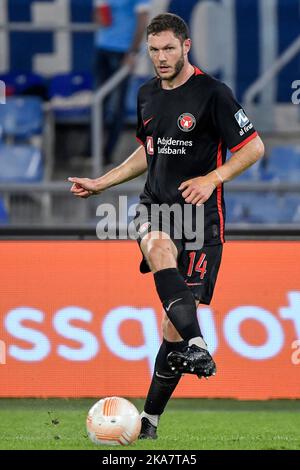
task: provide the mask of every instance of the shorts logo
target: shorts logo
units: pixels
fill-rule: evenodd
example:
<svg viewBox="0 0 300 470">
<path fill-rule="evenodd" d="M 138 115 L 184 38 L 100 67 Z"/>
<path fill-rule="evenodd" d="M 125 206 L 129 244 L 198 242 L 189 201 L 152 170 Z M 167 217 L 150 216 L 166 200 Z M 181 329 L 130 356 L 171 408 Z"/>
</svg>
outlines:
<svg viewBox="0 0 300 470">
<path fill-rule="evenodd" d="M 248 124 L 250 122 L 248 118 L 243 110 L 244 109 L 240 109 L 234 116 L 240 127 L 242 128 Z"/>
<path fill-rule="evenodd" d="M 154 146 L 153 137 L 149 136 L 147 138 L 147 145 L 146 143 L 147 149 L 147 153 L 150 155 L 154 155 Z"/>
<path fill-rule="evenodd" d="M 138 231 L 139 234 L 141 234 L 146 230 L 150 228 L 151 224 L 150 222 L 147 222 L 143 223 L 140 227 Z"/>
<path fill-rule="evenodd" d="M 192 114 L 188 113 L 184 113 L 180 115 L 177 121 L 177 126 L 178 124 L 179 129 L 185 132 L 189 132 L 193 130 L 195 128 L 196 124 L 196 119 Z"/>
</svg>

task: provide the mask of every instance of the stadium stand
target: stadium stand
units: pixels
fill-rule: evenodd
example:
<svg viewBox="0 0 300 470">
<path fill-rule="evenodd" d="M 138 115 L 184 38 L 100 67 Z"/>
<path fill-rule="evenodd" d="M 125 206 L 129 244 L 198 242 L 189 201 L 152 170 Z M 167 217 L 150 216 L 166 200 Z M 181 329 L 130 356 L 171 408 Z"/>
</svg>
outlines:
<svg viewBox="0 0 300 470">
<path fill-rule="evenodd" d="M 300 182 L 300 146 L 278 146 L 274 147 L 271 153 L 266 161 L 265 167 L 261 169 L 261 179 L 266 181 L 271 181 Z"/>
<path fill-rule="evenodd" d="M 0 75 L 0 79 L 6 84 L 6 92 L 7 96 L 23 95 L 34 96 L 38 96 L 44 100 L 48 100 L 48 86 L 47 81 L 45 78 L 38 74 L 26 72 L 12 72 Z"/>
<path fill-rule="evenodd" d="M 90 118 L 92 95 L 92 76 L 88 73 L 70 73 L 57 75 L 51 79 L 49 87 L 49 96 L 52 108 L 55 114 L 55 118 L 62 121 L 77 120 L 81 121 L 83 119 Z"/>
<path fill-rule="evenodd" d="M 6 105 L 0 107 L 0 124 L 1 132 L 4 137 L 12 138 L 15 140 L 21 140 L 23 141 L 35 135 L 41 135 L 43 123 L 43 115 L 42 100 L 37 97 L 11 97 L 7 99 Z"/>
<path fill-rule="evenodd" d="M 91 176 L 92 160 L 94 155 L 90 129 L 93 98 L 93 82 L 92 71 L 94 32 L 92 22 L 92 2 L 76 1 L 70 2 L 64 33 L 70 47 L 66 56 L 58 54 L 55 38 L 61 27 L 58 21 L 46 29 L 47 19 L 46 9 L 41 24 L 37 25 L 31 9 L 6 8 L 9 28 L 7 44 L 3 42 L 3 49 L 9 60 L 2 68 L 0 78 L 6 85 L 7 105 L 0 105 L 0 165 L 2 194 L 13 194 L 5 184 L 11 182 L 42 183 L 54 181 L 53 190 L 44 189 L 56 208 L 64 208 L 62 193 L 56 193 L 56 184 L 62 184 L 66 177 L 74 171 L 82 176 Z M 262 223 L 271 224 L 300 223 L 300 197 L 295 188 L 300 180 L 300 158 L 299 135 L 295 130 L 299 117 L 299 112 L 291 102 L 291 83 L 299 64 L 299 50 L 268 84 L 253 100 L 254 121 L 264 140 L 268 139 L 266 157 L 232 182 L 244 185 L 243 191 L 230 190 L 231 184 L 225 185 L 227 209 L 227 221 L 233 223 L 257 224 Z M 248 37 L 247 26 L 263 28 L 264 21 L 268 19 L 264 9 L 257 15 L 248 3 L 238 2 L 231 11 L 239 26 L 236 38 L 227 37 L 229 49 L 237 57 L 237 67 L 231 68 L 231 60 L 224 59 L 222 50 L 216 50 L 214 62 L 205 62 L 205 56 L 192 56 L 194 63 L 203 66 L 204 70 L 231 85 L 239 101 L 243 103 L 248 89 L 263 75 L 257 68 L 260 58 L 267 56 L 260 43 L 251 49 L 246 59 L 237 53 L 236 44 L 246 44 Z M 144 58 L 139 64 L 131 79 L 126 101 L 126 128 L 114 155 L 114 164 L 118 164 L 135 147 L 136 97 L 140 85 L 148 79 L 153 70 Z M 274 37 L 282 38 L 279 50 L 275 53 L 272 46 L 268 44 L 269 67 L 284 54 L 299 34 L 295 13 L 298 9 L 297 0 L 291 0 L 284 8 L 286 21 L 282 20 L 282 6 L 284 2 L 280 0 L 276 9 L 280 22 L 274 26 Z M 178 0 L 173 0 L 168 3 L 170 10 L 183 16 L 190 25 L 194 43 L 198 41 L 197 32 L 188 13 L 198 1 L 191 0 L 188 7 Z M 221 37 L 217 27 L 214 32 L 209 18 L 202 12 L 203 30 L 208 38 Z M 95 212 L 93 204 L 88 200 L 86 213 L 77 221 L 89 224 Z M 133 184 L 127 195 L 134 200 L 142 187 L 143 182 L 141 178 Z M 257 117 L 261 114 L 262 120 L 271 117 L 266 133 L 262 133 Z M 115 189 L 108 193 L 108 199 L 115 201 L 119 192 Z M 252 184 L 266 184 L 264 191 L 252 190 Z M 226 19 L 229 12 L 218 4 L 222 18 Z M 231 29 L 218 26 L 223 35 Z M 63 212 L 59 212 L 59 222 L 64 224 Z M 284 188 L 273 190 L 272 186 L 284 184 Z M 15 34 L 21 34 L 22 40 L 15 41 Z M 64 14 L 63 6 L 54 6 Z M 291 120 L 294 126 L 289 130 Z M 289 191 L 289 185 L 295 189 Z"/>
<path fill-rule="evenodd" d="M 0 127 L 2 139 L 0 146 L 0 182 L 34 182 L 41 181 L 43 177 L 43 166 L 41 146 L 42 144 L 43 122 L 44 124 L 42 100 L 38 97 L 9 97 L 5 106 L 0 106 Z"/>
<path fill-rule="evenodd" d="M 287 192 L 283 192 L 280 194 L 274 192 L 254 194 L 250 192 L 236 192 L 227 194 L 226 193 L 227 221 L 231 223 L 260 223 L 269 224 L 294 223 L 299 221 L 300 207 L 300 197 L 296 194 L 292 195 Z M 296 146 L 277 146 L 272 149 L 270 154 L 247 171 L 234 180 L 239 183 L 244 182 L 249 183 L 253 182 L 284 183 L 297 183 L 300 179 L 300 149 Z"/>
<path fill-rule="evenodd" d="M 41 150 L 30 145 L 10 145 L 3 143 L 0 146 L 0 182 L 16 182 L 29 183 L 38 182 L 43 179 L 43 164 Z"/>
</svg>

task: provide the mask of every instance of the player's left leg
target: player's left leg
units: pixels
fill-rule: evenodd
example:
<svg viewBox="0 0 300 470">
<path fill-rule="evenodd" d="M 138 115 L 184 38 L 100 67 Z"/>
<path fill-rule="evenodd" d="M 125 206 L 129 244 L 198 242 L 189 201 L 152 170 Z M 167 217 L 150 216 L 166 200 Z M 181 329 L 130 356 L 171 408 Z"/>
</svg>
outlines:
<svg viewBox="0 0 300 470">
<path fill-rule="evenodd" d="M 163 341 L 157 355 L 152 379 L 145 403 L 144 410 L 141 416 L 142 420 L 142 427 L 139 439 L 156 439 L 157 435 L 157 428 L 161 414 L 162 414 L 176 387 L 180 380 L 182 374 L 172 371 L 168 363 L 167 357 L 170 352 L 175 351 L 180 352 L 184 350 L 188 343 L 182 339 L 168 318 L 165 313 L 162 323 Z"/>
<path fill-rule="evenodd" d="M 154 372 L 141 417 L 142 419 L 142 427 L 139 439 L 157 439 L 157 429 L 160 417 L 163 413 L 167 404 L 180 380 L 182 375 L 176 371 L 172 370 L 168 361 L 168 356 L 172 353 L 184 354 L 188 346 L 188 342 L 183 340 L 166 314 L 164 313 L 162 324 L 163 341 L 156 358 Z M 197 299 L 195 303 L 197 309 L 199 302 Z"/>
</svg>

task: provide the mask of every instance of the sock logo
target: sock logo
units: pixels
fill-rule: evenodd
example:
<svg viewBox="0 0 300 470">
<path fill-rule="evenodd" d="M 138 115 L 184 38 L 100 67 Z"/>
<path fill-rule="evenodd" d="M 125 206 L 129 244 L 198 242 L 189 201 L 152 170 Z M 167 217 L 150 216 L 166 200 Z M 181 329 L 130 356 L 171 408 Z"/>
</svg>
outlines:
<svg viewBox="0 0 300 470">
<path fill-rule="evenodd" d="M 182 298 L 178 298 L 180 299 L 177 299 L 171 302 L 168 306 L 169 307 L 165 307 L 165 310 L 168 312 L 173 304 L 179 301 L 180 300 L 184 299 Z"/>
<path fill-rule="evenodd" d="M 172 379 L 176 377 L 176 375 L 172 376 L 166 376 L 159 374 L 156 370 L 156 373 L 155 373 L 158 378 L 168 379 Z"/>
</svg>

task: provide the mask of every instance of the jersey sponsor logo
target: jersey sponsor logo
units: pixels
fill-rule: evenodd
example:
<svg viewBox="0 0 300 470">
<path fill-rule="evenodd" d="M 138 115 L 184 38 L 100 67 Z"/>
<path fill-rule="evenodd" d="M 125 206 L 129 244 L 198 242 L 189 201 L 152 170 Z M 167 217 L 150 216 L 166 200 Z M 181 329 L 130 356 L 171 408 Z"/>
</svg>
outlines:
<svg viewBox="0 0 300 470">
<path fill-rule="evenodd" d="M 179 129 L 185 132 L 189 132 L 193 130 L 195 128 L 196 124 L 196 119 L 192 114 L 188 113 L 184 113 L 180 115 L 177 121 L 177 126 L 178 124 Z"/>
<path fill-rule="evenodd" d="M 150 155 L 154 155 L 154 146 L 153 137 L 149 136 L 147 138 L 147 145 L 146 143 L 147 149 L 147 153 Z"/>
<path fill-rule="evenodd" d="M 193 141 L 183 140 L 174 139 L 171 137 L 162 137 L 164 138 L 159 137 L 157 141 L 158 145 L 171 146 L 193 147 Z"/>
<path fill-rule="evenodd" d="M 193 145 L 193 141 L 173 139 L 172 137 L 162 137 L 164 138 L 159 137 L 157 141 L 157 154 L 160 155 L 160 154 L 167 155 L 187 155 L 187 147 L 192 147 Z"/>
<path fill-rule="evenodd" d="M 153 119 L 153 117 L 152 117 L 148 119 L 143 121 L 144 128 L 145 126 L 146 128 L 147 124 L 149 124 Z"/>
<path fill-rule="evenodd" d="M 240 130 L 239 134 L 240 134 L 241 137 L 245 135 L 248 132 L 253 129 L 253 124 L 251 123 L 248 125 L 244 126 L 244 128 Z"/>
<path fill-rule="evenodd" d="M 250 122 L 248 118 L 243 110 L 244 109 L 240 109 L 234 116 L 240 127 L 242 128 L 248 124 Z"/>
</svg>

